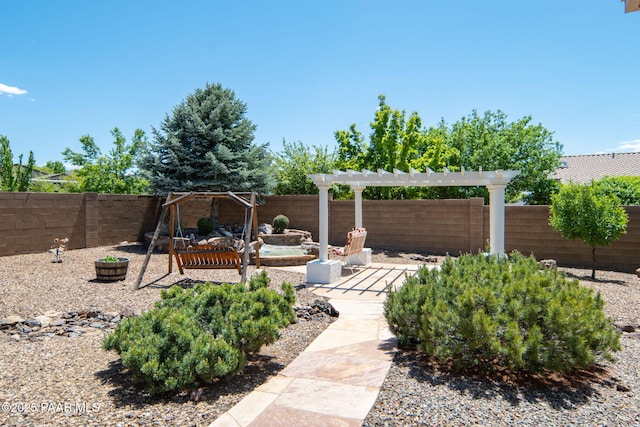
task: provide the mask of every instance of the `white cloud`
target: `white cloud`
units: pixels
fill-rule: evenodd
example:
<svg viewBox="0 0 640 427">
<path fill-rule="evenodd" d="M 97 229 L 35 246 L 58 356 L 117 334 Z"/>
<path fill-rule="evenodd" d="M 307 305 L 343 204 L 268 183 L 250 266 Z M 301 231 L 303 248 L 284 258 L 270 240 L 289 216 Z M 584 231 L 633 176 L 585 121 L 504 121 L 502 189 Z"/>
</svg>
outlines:
<svg viewBox="0 0 640 427">
<path fill-rule="evenodd" d="M 640 139 L 636 139 L 634 140 L 621 142 L 618 148 L 620 150 L 635 152 L 640 152 Z"/>
<path fill-rule="evenodd" d="M 6 94 L 9 96 L 18 95 L 22 95 L 27 93 L 27 91 L 19 88 L 10 86 L 0 83 L 0 95 L 2 94 Z"/>
</svg>

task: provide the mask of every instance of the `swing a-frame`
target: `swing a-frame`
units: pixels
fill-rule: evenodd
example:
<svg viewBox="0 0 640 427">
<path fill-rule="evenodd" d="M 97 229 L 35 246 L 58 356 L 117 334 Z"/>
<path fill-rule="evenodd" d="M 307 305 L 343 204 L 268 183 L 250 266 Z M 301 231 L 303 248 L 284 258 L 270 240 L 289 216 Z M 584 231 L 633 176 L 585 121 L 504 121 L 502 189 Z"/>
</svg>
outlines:
<svg viewBox="0 0 640 427">
<path fill-rule="evenodd" d="M 258 237 L 257 204 L 257 193 L 253 192 L 247 193 L 219 192 L 171 192 L 162 206 L 162 211 L 153 236 L 148 248 L 146 256 L 133 289 L 138 290 L 156 243 L 160 235 L 160 231 L 168 212 L 169 216 L 168 273 L 172 272 L 174 255 L 181 273 L 186 268 L 209 269 L 220 269 L 224 268 L 237 269 L 241 275 L 241 282 L 246 284 L 247 267 L 249 263 L 251 231 L 252 226 L 254 235 Z M 245 208 L 245 222 L 243 231 L 244 247 L 241 260 L 237 248 L 217 247 L 206 245 L 181 250 L 176 248 L 176 239 L 175 235 L 177 215 L 180 205 L 192 199 L 227 199 L 239 204 Z M 259 268 L 259 251 L 256 249 L 256 267 Z"/>
</svg>

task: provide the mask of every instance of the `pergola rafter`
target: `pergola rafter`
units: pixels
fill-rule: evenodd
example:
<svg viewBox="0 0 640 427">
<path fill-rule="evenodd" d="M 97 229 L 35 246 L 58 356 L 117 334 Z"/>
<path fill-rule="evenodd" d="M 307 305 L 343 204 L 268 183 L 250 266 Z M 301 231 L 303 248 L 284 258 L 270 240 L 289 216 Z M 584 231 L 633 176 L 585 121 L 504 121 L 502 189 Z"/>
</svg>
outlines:
<svg viewBox="0 0 640 427">
<path fill-rule="evenodd" d="M 463 167 L 460 172 L 452 172 L 445 168 L 443 172 L 435 172 L 429 169 L 421 173 L 412 168 L 408 173 L 395 169 L 391 172 L 380 169 L 376 171 L 363 170 L 359 172 L 352 170 L 342 171 L 336 170 L 329 174 L 318 174 L 308 175 L 317 186 L 328 182 L 332 184 L 343 184 L 353 186 L 397 187 L 408 186 L 426 187 L 431 186 L 485 186 L 497 184 L 507 184 L 521 172 L 510 170 L 485 171 L 481 169 L 477 171 L 466 171 Z"/>
</svg>

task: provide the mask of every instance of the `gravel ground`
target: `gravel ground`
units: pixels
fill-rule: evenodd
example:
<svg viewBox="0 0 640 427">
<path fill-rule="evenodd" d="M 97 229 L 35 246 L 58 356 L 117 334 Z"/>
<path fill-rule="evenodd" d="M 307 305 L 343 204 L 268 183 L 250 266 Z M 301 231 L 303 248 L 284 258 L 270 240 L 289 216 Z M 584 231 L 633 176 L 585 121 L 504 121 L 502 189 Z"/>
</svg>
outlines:
<svg viewBox="0 0 640 427">
<path fill-rule="evenodd" d="M 292 325 L 283 331 L 281 339 L 251 358 L 245 370 L 231 381 L 215 383 L 193 395 L 183 394 L 161 398 L 149 396 L 130 382 L 117 354 L 100 349 L 104 333 L 98 329 L 73 338 L 58 335 L 37 341 L 22 339 L 16 342 L 0 331 L 0 403 L 4 404 L 0 417 L 1 426 L 151 426 L 155 425 L 206 426 L 295 358 L 333 319 L 319 315 Z M 498 380 L 451 373 L 410 351 L 399 350 L 375 405 L 364 422 L 365 426 L 461 425 L 640 426 L 640 338 L 637 332 L 623 334 L 621 352 L 617 354 L 617 362 L 570 378 L 538 378 Z M 167 276 L 167 255 L 153 254 L 141 290 L 134 292 L 132 288 L 144 258 L 144 249 L 137 244 L 67 251 L 63 263 L 54 264 L 49 253 L 3 257 L 0 266 L 0 319 L 10 315 L 32 317 L 51 311 L 139 313 L 152 307 L 161 290 L 176 284 L 189 285 L 189 281 L 202 280 L 238 282 L 239 276 L 232 270 L 199 271 L 190 269 L 184 277 L 175 271 Z M 635 275 L 600 271 L 595 282 L 589 278 L 590 270 L 562 269 L 582 283 L 599 291 L 606 301 L 605 312 L 618 323 L 638 326 L 640 319 L 640 280 Z M 113 283 L 96 283 L 93 260 L 108 254 L 129 257 L 130 265 L 126 281 Z M 373 262 L 410 263 L 420 264 L 424 261 L 419 254 L 374 250 Z M 304 282 L 304 275 L 266 268 L 274 287 L 285 280 L 297 285 Z M 298 305 L 305 306 L 319 298 L 301 287 L 297 291 Z"/>
<path fill-rule="evenodd" d="M 246 368 L 232 380 L 215 383 L 193 395 L 183 394 L 163 398 L 153 397 L 143 392 L 131 382 L 116 353 L 103 351 L 101 345 L 105 333 L 99 329 L 85 328 L 85 333 L 73 338 L 57 334 L 37 341 L 22 339 L 17 342 L 6 333 L 0 332 L 0 384 L 0 426 L 206 426 L 237 403 L 256 387 L 275 375 L 311 343 L 334 319 L 323 313 L 291 325 L 282 331 L 281 339 L 250 357 Z M 2 257 L 0 265 L 0 319 L 13 314 L 27 319 L 49 312 L 139 312 L 152 308 L 161 291 L 177 283 L 189 284 L 191 280 L 209 280 L 219 282 L 238 282 L 240 277 L 234 270 L 189 270 L 181 277 L 174 264 L 174 273 L 167 275 L 167 255 L 153 254 L 139 291 L 132 290 L 146 253 L 141 245 L 121 245 L 116 247 L 106 247 L 67 251 L 63 263 L 51 263 L 52 256 L 48 253 Z M 111 283 L 96 282 L 93 261 L 108 254 L 131 259 L 126 281 Z M 284 280 L 296 285 L 304 283 L 304 275 L 266 268 L 272 286 L 278 287 Z M 307 306 L 320 298 L 303 288 L 296 291 L 297 306 Z M 249 274 L 256 270 L 251 266 Z"/>
</svg>

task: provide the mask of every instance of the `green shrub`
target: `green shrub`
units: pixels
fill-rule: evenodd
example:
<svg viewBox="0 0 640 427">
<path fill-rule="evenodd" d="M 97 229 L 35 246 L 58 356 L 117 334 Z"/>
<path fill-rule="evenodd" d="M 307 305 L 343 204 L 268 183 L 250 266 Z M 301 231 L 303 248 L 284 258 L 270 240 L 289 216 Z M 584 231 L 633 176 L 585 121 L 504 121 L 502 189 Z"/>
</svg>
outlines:
<svg viewBox="0 0 640 427">
<path fill-rule="evenodd" d="M 198 230 L 198 234 L 202 236 L 206 236 L 212 233 L 214 229 L 215 224 L 213 218 L 209 217 L 203 217 L 198 220 L 197 223 Z"/>
<path fill-rule="evenodd" d="M 241 284 L 227 284 L 217 285 L 209 283 L 199 284 L 188 290 L 175 286 L 161 293 L 161 300 L 157 302 L 154 309 L 145 313 L 140 317 L 126 319 L 117 326 L 114 332 L 106 337 L 103 343 L 104 350 L 116 350 L 122 357 L 122 364 L 132 372 L 134 381 L 142 383 L 149 392 L 155 394 L 172 391 L 192 389 L 217 377 L 234 375 L 244 367 L 247 353 L 258 352 L 263 345 L 272 343 L 279 338 L 279 331 L 296 319 L 292 308 L 295 298 L 293 287 L 287 283 L 282 284 L 282 294 L 267 288 L 269 281 L 266 272 L 251 278 L 248 288 Z"/>
<path fill-rule="evenodd" d="M 420 269 L 416 276 L 407 278 L 404 286 L 397 291 L 391 291 L 385 303 L 385 315 L 392 331 L 403 345 L 411 345 L 443 362 L 452 361 L 456 367 L 490 369 L 501 366 L 517 371 L 537 372 L 552 371 L 567 371 L 573 368 L 586 368 L 599 358 L 612 359 L 612 352 L 620 350 L 619 335 L 602 311 L 604 301 L 590 289 L 579 285 L 577 280 L 567 280 L 564 274 L 557 271 L 541 270 L 533 257 L 512 254 L 511 259 L 479 255 L 465 255 L 455 260 L 448 257 L 439 270 Z"/>
<path fill-rule="evenodd" d="M 242 352 L 223 340 L 209 335 L 199 324 L 192 311 L 167 307 L 149 311 L 138 317 L 128 318 L 119 323 L 114 332 L 106 337 L 103 343 L 104 350 L 115 350 L 122 356 L 122 364 L 132 373 L 134 381 L 144 384 L 147 391 L 153 394 L 196 388 L 199 383 L 210 382 L 213 378 L 232 374 L 241 369 Z"/>
<path fill-rule="evenodd" d="M 274 233 L 283 233 L 285 229 L 289 226 L 289 218 L 284 215 L 280 214 L 275 217 L 272 222 L 273 230 L 274 228 Z"/>
<path fill-rule="evenodd" d="M 594 187 L 601 193 L 608 195 L 615 195 L 619 200 L 621 205 L 640 205 L 640 176 L 623 176 L 615 177 L 607 176 L 593 183 Z"/>
<path fill-rule="evenodd" d="M 283 295 L 267 288 L 269 280 L 264 271 L 250 279 L 248 289 L 242 283 L 217 285 L 199 284 L 188 290 L 175 286 L 161 293 L 162 300 L 157 303 L 157 307 L 187 307 L 192 310 L 205 328 L 214 336 L 219 337 L 233 346 L 247 353 L 258 351 L 262 345 L 275 342 L 279 336 L 279 330 L 292 322 L 295 318 L 295 313 L 292 308 L 295 298 L 293 287 L 287 283 L 283 284 Z"/>
</svg>

